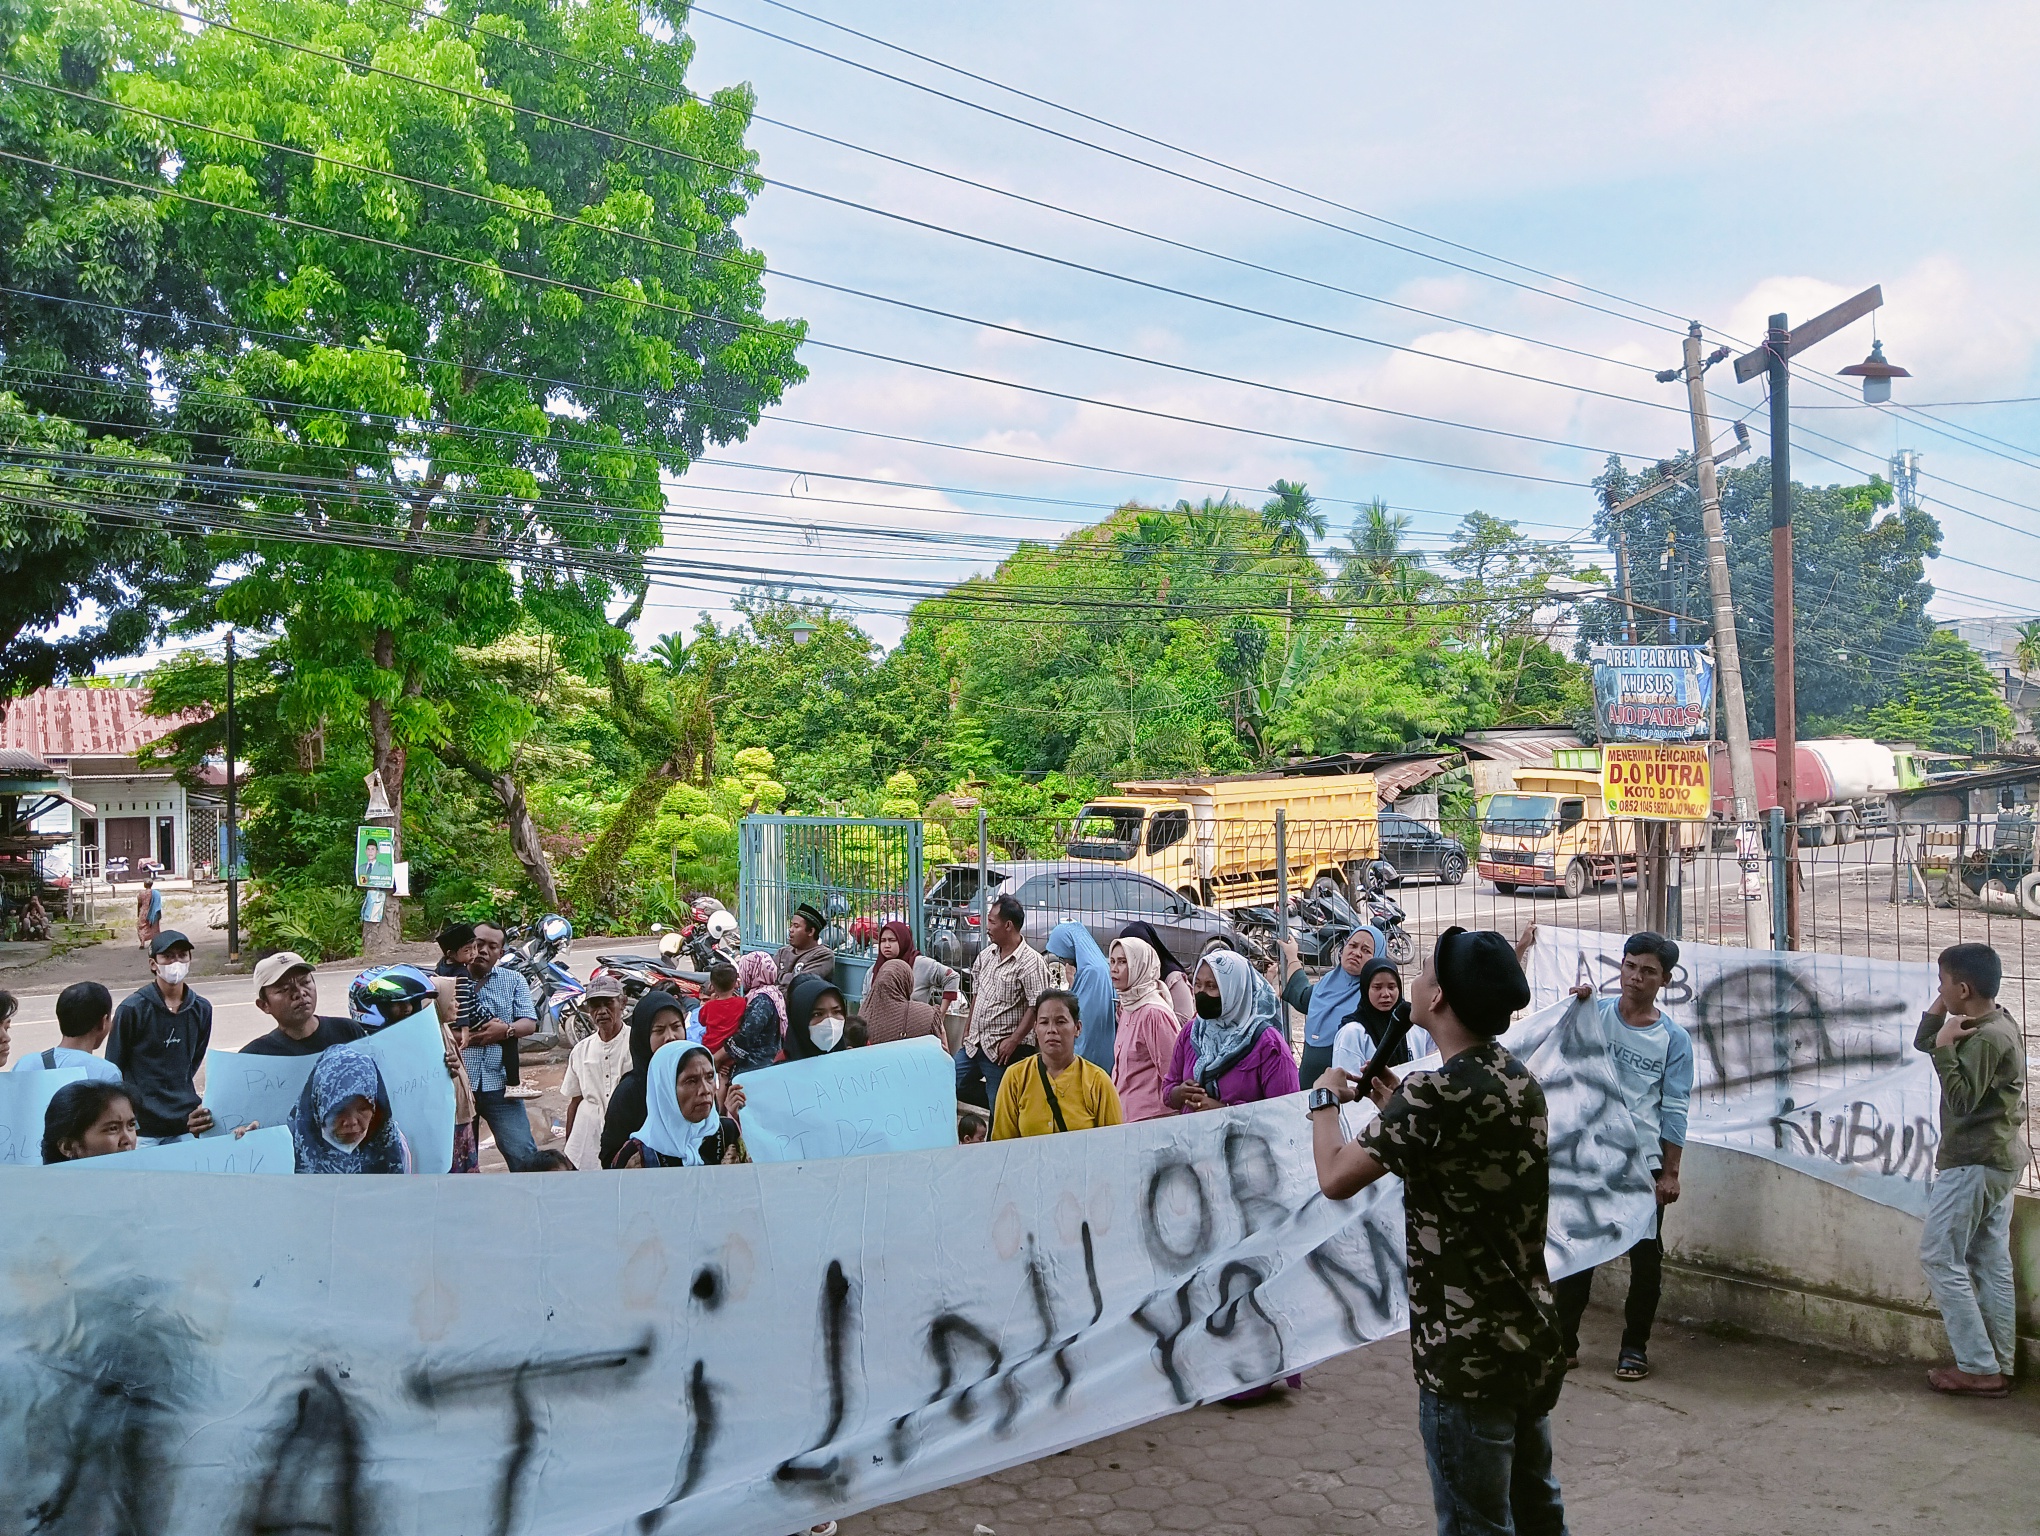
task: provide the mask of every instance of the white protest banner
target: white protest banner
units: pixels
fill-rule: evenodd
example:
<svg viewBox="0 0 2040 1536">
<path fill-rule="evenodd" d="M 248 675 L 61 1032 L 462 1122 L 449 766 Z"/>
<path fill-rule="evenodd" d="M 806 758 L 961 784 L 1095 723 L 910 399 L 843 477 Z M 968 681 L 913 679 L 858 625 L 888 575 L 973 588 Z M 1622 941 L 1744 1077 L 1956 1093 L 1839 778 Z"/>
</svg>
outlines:
<svg viewBox="0 0 2040 1536">
<path fill-rule="evenodd" d="M 0 1072 L 0 1165 L 41 1165 L 41 1139 L 48 1105 L 58 1090 L 69 1083 L 85 1080 L 85 1068 L 71 1068 Z"/>
<path fill-rule="evenodd" d="M 318 1056 L 281 1056 L 208 1049 L 205 1060 L 206 1085 L 202 1102 L 212 1111 L 215 1124 L 210 1136 L 226 1135 L 239 1126 L 254 1123 L 264 1127 L 286 1126 Z"/>
<path fill-rule="evenodd" d="M 102 1177 L 125 1172 L 243 1174 L 295 1174 L 294 1140 L 288 1126 L 274 1125 L 252 1131 L 236 1139 L 232 1135 L 199 1137 L 55 1165 L 58 1170 L 89 1170 Z"/>
<path fill-rule="evenodd" d="M 955 1065 L 937 1042 L 926 1038 L 891 1042 L 772 1066 L 738 1076 L 747 1097 L 741 1116 L 746 1149 L 755 1162 L 774 1163 L 925 1149 L 956 1145 Z"/>
<path fill-rule="evenodd" d="M 1386 1178 L 1345 1203 L 1318 1194 L 1302 1096 L 1234 1109 L 982 1146 L 808 1162 L 566 1177 L 209 1179 L 108 1174 L 92 1182 L 93 1221 L 80 1223 L 77 1191 L 32 1171 L 0 1169 L 10 1262 L 0 1273 L 0 1472 L 11 1536 L 31 1509 L 43 1530 L 100 1531 L 147 1509 L 151 1536 L 297 1531 L 773 1536 L 1033 1459 L 1289 1373 L 1407 1326 L 1400 1182 Z M 1608 1182 L 1610 1157 L 1589 1169 L 1553 1163 L 1553 1225 L 1563 1229 Z M 1598 1239 L 1586 1229 L 1553 1233 L 1581 1252 Z"/>
<path fill-rule="evenodd" d="M 1691 1034 L 1696 1067 L 1688 1139 L 1762 1156 L 1898 1209 L 1922 1215 L 1938 1140 L 1938 1083 L 1928 1058 L 1912 1048 L 1917 1020 L 1938 989 L 1932 965 L 1859 956 L 1750 950 L 1681 943 L 1681 961 L 1658 1001 Z M 1529 966 L 1534 1000 L 1551 1000 L 1584 981 L 1604 998 L 1618 995 L 1623 934 L 1540 928 Z"/>
</svg>

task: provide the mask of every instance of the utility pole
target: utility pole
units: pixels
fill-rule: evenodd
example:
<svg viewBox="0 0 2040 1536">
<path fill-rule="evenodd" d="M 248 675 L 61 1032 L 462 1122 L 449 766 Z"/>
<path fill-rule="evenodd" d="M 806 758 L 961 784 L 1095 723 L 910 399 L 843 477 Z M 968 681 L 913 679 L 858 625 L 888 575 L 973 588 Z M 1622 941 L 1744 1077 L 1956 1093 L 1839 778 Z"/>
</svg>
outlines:
<svg viewBox="0 0 2040 1536">
<path fill-rule="evenodd" d="M 1637 627 L 1630 578 L 1626 532 L 1626 507 L 1617 524 L 1617 542 L 1618 576 L 1622 594 L 1626 617 L 1624 642 L 1633 645 L 1637 640 Z"/>
<path fill-rule="evenodd" d="M 1692 321 L 1684 346 L 1684 371 L 1687 383 L 1713 612 L 1718 693 L 1721 698 L 1729 751 L 1735 819 L 1739 824 L 1756 816 L 1757 793 L 1730 580 L 1707 400 L 1700 324 Z"/>
<path fill-rule="evenodd" d="M 1774 589 L 1774 685 L 1778 802 L 1782 811 L 1783 866 L 1784 897 L 1773 906 L 1782 913 L 1783 933 L 1774 934 L 1775 946 L 1798 949 L 1799 911 L 1796 851 L 1796 707 L 1793 639 L 1794 621 L 1792 494 L 1789 455 L 1789 366 L 1791 357 L 1881 306 L 1881 286 L 1874 286 L 1792 330 L 1784 313 L 1770 315 L 1765 345 L 1736 359 L 1737 380 L 1746 382 L 1762 371 L 1768 374 L 1770 396 Z"/>
<path fill-rule="evenodd" d="M 231 629 L 226 636 L 225 745 L 225 845 L 221 851 L 226 879 L 226 907 L 228 960 L 239 959 L 238 894 L 237 869 L 240 851 L 238 845 L 236 764 L 234 734 L 234 694 L 235 638 Z"/>
<path fill-rule="evenodd" d="M 1778 782 L 1778 805 L 1783 808 L 1784 872 L 1785 894 L 1780 907 L 1784 915 L 1782 948 L 1797 950 L 1799 931 L 1797 863 L 1796 734 L 1794 559 L 1789 448 L 1789 362 L 1792 338 L 1785 313 L 1770 316 L 1765 348 L 1770 392 L 1772 495 L 1772 544 L 1774 575 L 1774 737 Z"/>
</svg>

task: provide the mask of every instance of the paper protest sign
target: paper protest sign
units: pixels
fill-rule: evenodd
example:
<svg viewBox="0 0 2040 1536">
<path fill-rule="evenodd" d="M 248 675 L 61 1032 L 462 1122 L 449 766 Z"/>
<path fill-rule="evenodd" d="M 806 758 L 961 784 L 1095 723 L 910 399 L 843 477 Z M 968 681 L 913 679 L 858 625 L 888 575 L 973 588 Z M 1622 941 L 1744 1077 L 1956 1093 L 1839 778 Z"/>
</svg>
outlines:
<svg viewBox="0 0 2040 1536">
<path fill-rule="evenodd" d="M 210 1050 L 206 1054 L 204 1104 L 213 1112 L 215 1127 L 210 1136 L 226 1135 L 239 1126 L 255 1123 L 263 1127 L 286 1126 L 318 1056 L 283 1056 Z"/>
<path fill-rule="evenodd" d="M 1871 957 L 1736 949 L 1682 942 L 1680 960 L 1658 1003 L 1692 1038 L 1695 1064 L 1688 1139 L 1761 1156 L 1898 1209 L 1922 1215 L 1939 1138 L 1937 1081 L 1928 1058 L 1911 1045 L 1917 1018 L 1939 984 L 1932 965 Z M 1533 996 L 1548 1001 L 1585 982 L 1604 998 L 1618 995 L 1623 935 L 1541 928 L 1529 964 Z"/>
<path fill-rule="evenodd" d="M 931 1038 L 891 1042 L 772 1066 L 739 1076 L 747 1101 L 741 1113 L 745 1147 L 754 1162 L 775 1163 L 924 1149 L 956 1145 L 955 1071 L 952 1059 Z"/>
<path fill-rule="evenodd" d="M 411 1147 L 414 1168 L 421 1173 L 446 1173 L 452 1165 L 454 1095 L 436 1015 L 428 1010 L 364 1038 L 329 1050 L 366 1052 L 375 1059 L 390 1097 L 393 1114 Z M 203 1101 L 215 1113 L 215 1138 L 252 1121 L 265 1127 L 286 1125 L 320 1056 L 284 1057 L 211 1050 L 207 1056 L 207 1085 Z"/>
<path fill-rule="evenodd" d="M 416 1173 L 447 1173 L 452 1165 L 455 1095 L 446 1063 L 444 1040 L 435 1014 L 429 1009 L 379 1031 L 363 1040 L 333 1049 L 367 1052 L 375 1058 L 391 1102 L 393 1114 L 411 1149 Z"/>
<path fill-rule="evenodd" d="M 82 1068 L 59 1068 L 50 1070 L 0 1072 L 0 1164 L 41 1165 L 41 1141 L 47 1108 L 57 1091 L 67 1084 L 84 1080 L 87 1072 Z"/>
<path fill-rule="evenodd" d="M 245 1174 L 295 1174 L 295 1153 L 292 1134 L 286 1126 L 266 1126 L 238 1138 L 229 1135 L 194 1138 L 55 1165 L 58 1170 L 84 1169 L 104 1176 L 123 1172 Z"/>
</svg>

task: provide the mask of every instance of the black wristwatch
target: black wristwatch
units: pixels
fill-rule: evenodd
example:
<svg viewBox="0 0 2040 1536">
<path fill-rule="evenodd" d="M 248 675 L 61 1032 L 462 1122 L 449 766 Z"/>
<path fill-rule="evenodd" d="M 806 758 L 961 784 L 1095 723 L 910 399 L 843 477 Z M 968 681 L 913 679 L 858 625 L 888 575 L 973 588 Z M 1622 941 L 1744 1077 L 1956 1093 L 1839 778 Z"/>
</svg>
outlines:
<svg viewBox="0 0 2040 1536">
<path fill-rule="evenodd" d="M 1317 1087 L 1310 1091 L 1307 1102 L 1307 1116 L 1328 1108 L 1337 1109 L 1342 1101 L 1332 1089 Z"/>
</svg>

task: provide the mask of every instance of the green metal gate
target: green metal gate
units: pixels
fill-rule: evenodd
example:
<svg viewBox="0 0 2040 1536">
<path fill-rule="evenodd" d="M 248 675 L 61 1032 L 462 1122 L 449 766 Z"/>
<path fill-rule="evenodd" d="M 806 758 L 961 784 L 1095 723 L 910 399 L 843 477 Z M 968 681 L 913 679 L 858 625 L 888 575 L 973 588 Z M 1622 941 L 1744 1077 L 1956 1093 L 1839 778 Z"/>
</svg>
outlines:
<svg viewBox="0 0 2040 1536">
<path fill-rule="evenodd" d="M 919 820 L 751 815 L 741 821 L 737 915 L 744 948 L 772 950 L 786 941 L 788 919 L 798 906 L 809 903 L 824 914 L 827 924 L 822 941 L 837 953 L 835 981 L 853 1005 L 861 997 L 874 962 L 878 931 L 885 921 L 905 920 L 918 948 L 924 940 L 923 827 Z"/>
</svg>

